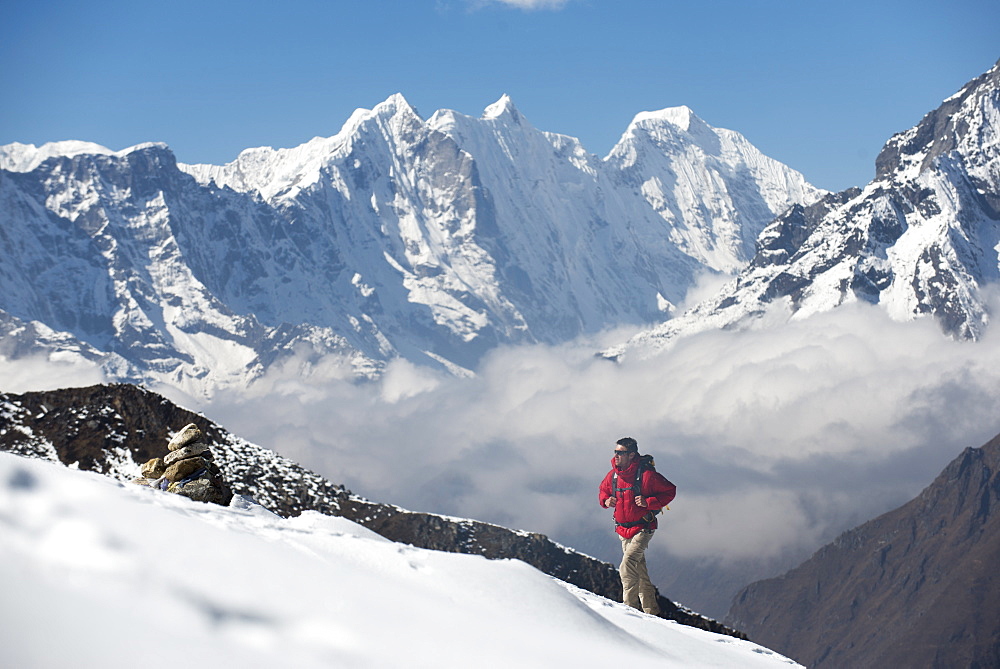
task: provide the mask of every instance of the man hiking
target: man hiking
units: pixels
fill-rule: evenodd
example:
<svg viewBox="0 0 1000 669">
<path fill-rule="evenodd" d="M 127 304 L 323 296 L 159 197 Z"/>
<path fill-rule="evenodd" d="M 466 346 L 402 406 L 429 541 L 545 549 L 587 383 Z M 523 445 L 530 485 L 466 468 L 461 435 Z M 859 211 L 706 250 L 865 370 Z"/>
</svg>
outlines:
<svg viewBox="0 0 1000 669">
<path fill-rule="evenodd" d="M 657 524 L 656 514 L 674 499 L 677 487 L 654 470 L 651 456 L 639 456 L 637 441 L 629 436 L 617 440 L 612 460 L 612 467 L 599 486 L 599 500 L 602 507 L 613 507 L 616 530 L 622 543 L 623 557 L 619 570 L 623 588 L 623 603 L 649 614 L 659 615 L 655 589 L 648 576 L 645 553 Z"/>
</svg>

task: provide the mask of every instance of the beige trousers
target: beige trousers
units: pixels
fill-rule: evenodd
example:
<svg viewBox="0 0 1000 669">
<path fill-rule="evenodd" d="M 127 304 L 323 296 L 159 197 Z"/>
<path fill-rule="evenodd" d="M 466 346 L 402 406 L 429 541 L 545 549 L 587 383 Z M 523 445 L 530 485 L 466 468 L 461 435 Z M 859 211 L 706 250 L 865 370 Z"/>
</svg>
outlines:
<svg viewBox="0 0 1000 669">
<path fill-rule="evenodd" d="M 655 589 L 650 580 L 648 574 L 645 553 L 653 532 L 641 532 L 628 540 L 619 536 L 622 544 L 623 557 L 619 570 L 623 588 L 623 603 L 652 615 L 658 615 L 660 611 L 656 599 Z"/>
</svg>

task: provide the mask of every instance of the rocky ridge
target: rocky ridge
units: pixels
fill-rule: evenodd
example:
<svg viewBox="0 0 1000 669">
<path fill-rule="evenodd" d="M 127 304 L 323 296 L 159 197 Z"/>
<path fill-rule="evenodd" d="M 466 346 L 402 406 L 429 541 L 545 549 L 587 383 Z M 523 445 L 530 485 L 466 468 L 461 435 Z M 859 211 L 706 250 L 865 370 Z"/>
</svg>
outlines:
<svg viewBox="0 0 1000 669">
<path fill-rule="evenodd" d="M 807 562 L 779 577 L 753 583 L 737 595 L 726 621 L 744 630 L 757 641 L 810 667 L 1000 667 L 1000 580 L 995 569 L 1000 559 L 1000 434 L 980 448 L 967 448 L 917 497 L 901 507 L 849 531 L 815 553 Z"/>
<path fill-rule="evenodd" d="M 0 450 L 102 473 L 127 483 L 162 453 L 164 439 L 171 437 L 176 454 L 197 429 L 199 442 L 212 444 L 215 464 L 233 494 L 248 497 L 281 516 L 296 516 L 307 510 L 346 517 L 392 540 L 430 549 L 481 555 L 491 559 L 519 559 L 558 579 L 620 602 L 621 583 L 615 567 L 558 544 L 540 534 L 513 530 L 482 522 L 408 511 L 392 505 L 369 501 L 271 451 L 236 437 L 206 418 L 179 407 L 159 395 L 133 385 L 117 384 L 19 394 L 0 393 Z M 744 638 L 743 633 L 677 605 L 658 593 L 663 617 L 703 629 Z M 187 426 L 174 434 L 175 425 Z"/>
</svg>

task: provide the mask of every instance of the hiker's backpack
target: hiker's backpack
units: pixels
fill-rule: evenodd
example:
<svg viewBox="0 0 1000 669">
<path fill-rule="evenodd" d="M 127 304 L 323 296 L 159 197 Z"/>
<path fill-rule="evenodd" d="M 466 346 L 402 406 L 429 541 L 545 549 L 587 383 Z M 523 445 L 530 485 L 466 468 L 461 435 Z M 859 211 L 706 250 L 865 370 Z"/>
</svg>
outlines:
<svg viewBox="0 0 1000 669">
<path fill-rule="evenodd" d="M 655 463 L 653 455 L 639 455 L 639 463 L 633 483 L 630 485 L 622 488 L 618 487 L 618 473 L 617 469 L 613 469 L 612 487 L 614 495 L 631 490 L 632 497 L 642 494 L 641 489 L 643 475 L 647 471 L 655 471 Z M 623 527 L 632 527 L 642 525 L 649 525 L 655 520 L 655 516 L 660 513 L 663 509 L 647 512 L 640 521 L 629 523 L 622 523 L 615 521 L 615 525 Z M 669 509 L 668 505 L 662 508 Z"/>
</svg>

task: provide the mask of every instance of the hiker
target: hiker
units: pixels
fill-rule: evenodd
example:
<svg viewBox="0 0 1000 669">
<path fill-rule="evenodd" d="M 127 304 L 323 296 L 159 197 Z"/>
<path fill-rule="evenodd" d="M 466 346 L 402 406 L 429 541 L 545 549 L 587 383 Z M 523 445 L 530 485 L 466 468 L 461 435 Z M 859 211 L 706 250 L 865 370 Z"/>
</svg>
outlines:
<svg viewBox="0 0 1000 669">
<path fill-rule="evenodd" d="M 655 589 L 649 578 L 646 563 L 645 552 L 657 526 L 656 514 L 674 499 L 677 487 L 654 470 L 652 456 L 639 454 L 636 439 L 625 437 L 617 441 L 612 460 L 612 467 L 599 486 L 599 500 L 602 507 L 613 507 L 616 530 L 622 543 L 623 557 L 619 570 L 623 589 L 623 603 L 649 614 L 660 615 Z"/>
</svg>

